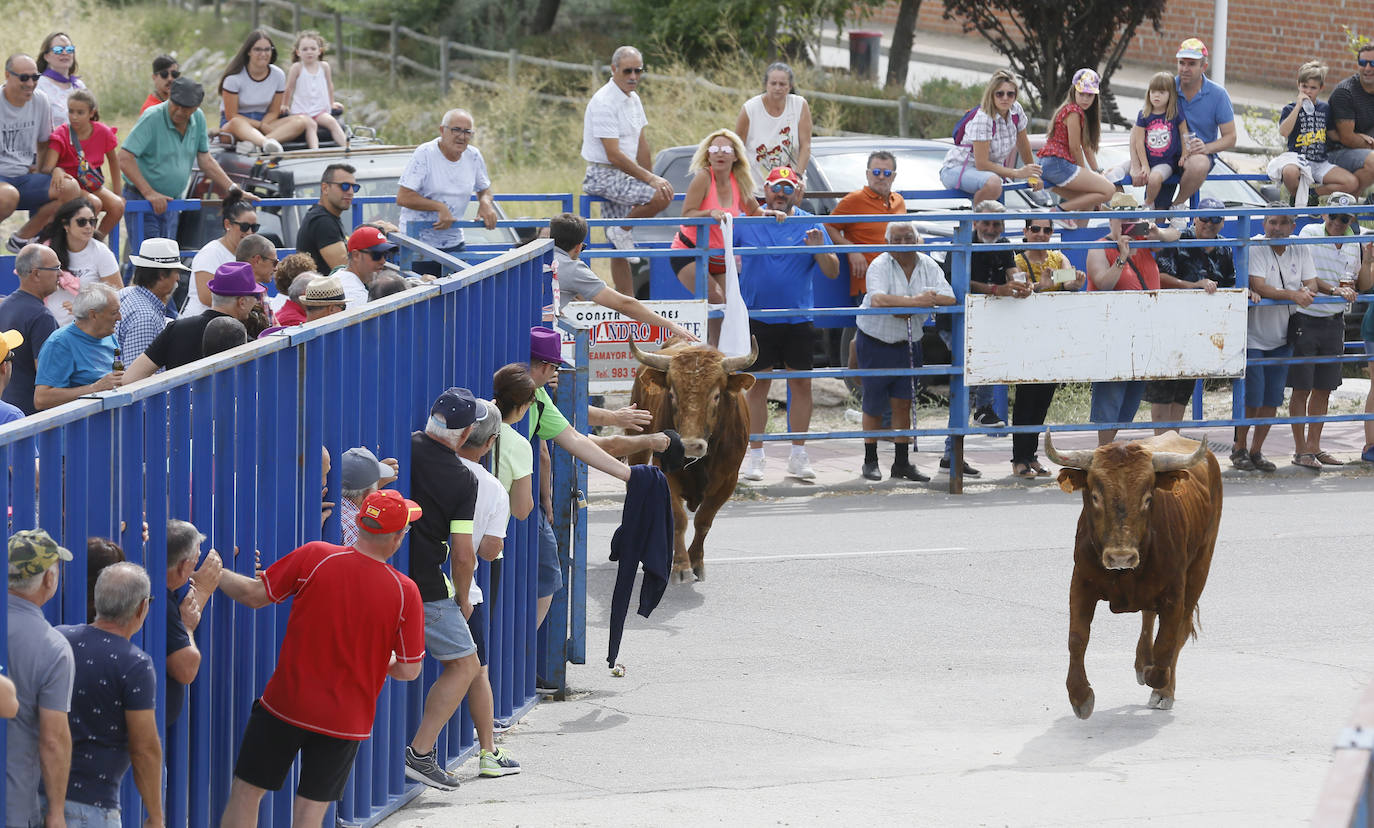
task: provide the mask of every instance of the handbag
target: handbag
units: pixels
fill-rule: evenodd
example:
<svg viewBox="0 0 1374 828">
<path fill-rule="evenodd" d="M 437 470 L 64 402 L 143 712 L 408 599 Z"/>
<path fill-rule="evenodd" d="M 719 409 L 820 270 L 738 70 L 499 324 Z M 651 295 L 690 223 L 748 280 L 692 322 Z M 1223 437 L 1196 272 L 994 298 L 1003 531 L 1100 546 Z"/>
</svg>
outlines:
<svg viewBox="0 0 1374 828">
<path fill-rule="evenodd" d="M 105 180 L 104 176 L 99 168 L 93 168 L 87 160 L 75 130 L 69 127 L 69 136 L 78 159 L 76 178 L 80 186 L 88 192 L 97 192 L 104 187 Z"/>
</svg>

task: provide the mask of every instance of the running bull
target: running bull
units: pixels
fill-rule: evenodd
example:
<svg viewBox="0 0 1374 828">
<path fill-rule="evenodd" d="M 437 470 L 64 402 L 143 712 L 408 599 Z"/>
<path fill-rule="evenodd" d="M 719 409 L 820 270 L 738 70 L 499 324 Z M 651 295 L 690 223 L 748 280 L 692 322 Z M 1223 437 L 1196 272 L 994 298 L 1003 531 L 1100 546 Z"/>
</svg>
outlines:
<svg viewBox="0 0 1374 828">
<path fill-rule="evenodd" d="M 1142 612 L 1142 624 L 1134 663 L 1138 683 L 1153 687 L 1148 706 L 1168 710 L 1174 705 L 1177 658 L 1187 636 L 1196 638 L 1198 601 L 1207 579 L 1223 507 L 1220 466 L 1205 444 L 1170 432 L 1142 441 L 1104 445 L 1094 450 L 1056 451 L 1047 432 L 1045 444 L 1047 456 L 1062 467 L 1057 480 L 1064 492 L 1083 491 L 1083 508 L 1077 526 L 1070 597 L 1069 668 L 1066 684 L 1071 705 L 1078 718 L 1088 718 L 1093 711 L 1094 695 L 1085 673 L 1084 656 L 1097 602 L 1106 601 L 1113 613 Z"/>
<path fill-rule="evenodd" d="M 689 568 L 696 580 L 704 580 L 704 542 L 718 510 L 733 494 L 748 444 L 749 422 L 745 392 L 754 384 L 754 376 L 739 371 L 755 362 L 758 350 L 757 341 L 747 356 L 727 357 L 708 345 L 671 342 L 658 352 L 641 352 L 632 340 L 629 347 L 643 367 L 638 371 L 630 400 L 653 414 L 650 431 L 674 429 L 680 434 L 687 462 L 683 469 L 667 474 L 673 506 L 675 536 L 674 575 L 677 581 L 687 581 Z M 690 548 L 686 546 L 687 508 L 694 512 L 695 533 Z M 649 462 L 646 453 L 630 458 L 631 463 Z"/>
</svg>

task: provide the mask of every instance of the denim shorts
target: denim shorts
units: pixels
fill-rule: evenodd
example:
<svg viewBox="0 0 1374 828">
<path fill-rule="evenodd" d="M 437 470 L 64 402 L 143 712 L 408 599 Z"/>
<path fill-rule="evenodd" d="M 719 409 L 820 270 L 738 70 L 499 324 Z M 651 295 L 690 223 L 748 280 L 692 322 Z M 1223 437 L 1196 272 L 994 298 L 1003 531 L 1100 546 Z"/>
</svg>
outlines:
<svg viewBox="0 0 1374 828">
<path fill-rule="evenodd" d="M 990 180 L 1000 178 L 995 172 L 980 170 L 971 162 L 959 167 L 941 168 L 939 175 L 941 183 L 948 189 L 959 190 L 973 195 Z"/>
<path fill-rule="evenodd" d="M 1095 382 L 1091 384 L 1090 421 L 1094 423 L 1128 423 L 1134 420 L 1145 391 L 1145 381 L 1115 381 Z"/>
<path fill-rule="evenodd" d="M 1366 148 L 1357 148 L 1342 147 L 1328 151 L 1328 161 L 1348 171 L 1353 172 L 1360 170 L 1366 162 L 1368 157 L 1374 150 Z"/>
<path fill-rule="evenodd" d="M 1285 363 L 1259 366 L 1248 365 L 1246 370 L 1245 407 L 1250 408 L 1266 407 L 1276 408 L 1283 403 L 1288 367 Z M 1260 358 L 1292 356 L 1293 347 L 1289 344 L 1285 344 L 1274 349 L 1267 350 L 1246 348 L 1247 360 Z"/>
<path fill-rule="evenodd" d="M 454 661 L 476 654 L 477 648 L 467 622 L 458 603 L 452 597 L 424 603 L 425 625 L 425 641 L 428 654 L 442 662 Z"/>
<path fill-rule="evenodd" d="M 239 111 L 238 115 L 247 119 L 261 122 L 266 115 L 266 111 Z M 220 112 L 220 126 L 223 126 L 228 121 L 223 112 Z"/>
<path fill-rule="evenodd" d="M 554 595 L 563 586 L 557 539 L 549 522 L 541 509 L 538 512 L 539 527 L 537 592 L 535 597 L 542 598 Z"/>
<path fill-rule="evenodd" d="M 68 798 L 64 804 L 64 816 L 68 828 L 122 828 L 121 813 L 119 808 L 105 809 L 86 803 L 76 802 Z"/>
<path fill-rule="evenodd" d="M 1042 167 L 1042 179 L 1047 186 L 1063 186 L 1073 180 L 1082 168 L 1071 162 L 1055 156 L 1042 156 L 1037 159 Z"/>
<path fill-rule="evenodd" d="M 0 176 L 0 182 L 9 184 L 18 190 L 20 198 L 17 209 L 30 211 L 39 209 L 50 202 L 49 193 L 49 188 L 52 182 L 51 174 L 35 173 L 27 173 L 19 176 Z"/>
</svg>

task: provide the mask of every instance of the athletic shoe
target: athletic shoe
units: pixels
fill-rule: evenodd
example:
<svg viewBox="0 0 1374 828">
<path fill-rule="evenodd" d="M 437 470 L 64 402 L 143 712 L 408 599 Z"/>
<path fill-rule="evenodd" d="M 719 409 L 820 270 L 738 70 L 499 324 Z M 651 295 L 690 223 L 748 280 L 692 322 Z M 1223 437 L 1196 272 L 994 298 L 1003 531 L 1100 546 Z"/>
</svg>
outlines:
<svg viewBox="0 0 1374 828">
<path fill-rule="evenodd" d="M 968 477 L 976 478 L 981 476 L 981 472 L 964 461 L 963 466 L 963 476 Z M 949 458 L 942 458 L 939 463 L 939 468 L 944 472 L 948 473 L 950 466 L 950 462 Z"/>
<path fill-rule="evenodd" d="M 1174 230 L 1181 232 L 1187 229 L 1189 219 L 1185 216 L 1174 216 L 1169 219 L 1169 227 Z"/>
<path fill-rule="evenodd" d="M 236 154 L 246 156 L 259 154 L 259 148 L 251 142 L 247 141 L 240 141 L 235 144 L 235 150 Z"/>
<path fill-rule="evenodd" d="M 991 406 L 983 406 L 976 410 L 971 417 L 971 423 L 975 426 L 979 426 L 993 428 L 1003 428 L 1007 424 L 999 417 Z"/>
<path fill-rule="evenodd" d="M 560 687 L 546 680 L 541 676 L 536 676 L 536 692 L 541 695 L 554 695 L 561 691 Z"/>
<path fill-rule="evenodd" d="M 903 479 L 916 482 L 928 482 L 931 478 L 923 474 L 912 464 L 908 462 L 903 464 L 893 464 L 890 469 L 890 475 L 891 479 Z"/>
<path fill-rule="evenodd" d="M 261 150 L 266 154 L 279 154 L 283 152 L 283 148 L 280 142 L 275 139 L 267 138 Z"/>
<path fill-rule="evenodd" d="M 605 228 L 605 232 L 607 239 L 616 249 L 625 250 L 630 250 L 634 249 L 634 243 L 632 231 L 628 229 L 618 226 L 609 226 Z"/>
<path fill-rule="evenodd" d="M 865 461 L 862 466 L 861 473 L 863 478 L 873 481 L 879 481 L 882 479 L 877 460 L 873 461 Z"/>
<path fill-rule="evenodd" d="M 494 753 L 484 750 L 480 750 L 479 775 L 483 777 L 498 777 L 509 775 L 518 774 L 521 769 L 519 763 L 501 750 L 499 745 Z"/>
<path fill-rule="evenodd" d="M 25 244 L 24 242 L 20 241 L 17 235 L 11 235 L 5 244 L 6 250 L 16 255 L 21 252 Z"/>
<path fill-rule="evenodd" d="M 788 475 L 807 481 L 815 479 L 816 474 L 810 465 L 808 456 L 804 450 L 800 450 L 791 452 L 787 465 L 787 471 Z"/>
<path fill-rule="evenodd" d="M 514 721 L 512 720 L 507 720 L 493 719 L 493 732 L 497 734 L 508 732 L 513 727 Z"/>
<path fill-rule="evenodd" d="M 746 459 L 746 468 L 744 472 L 741 476 L 744 480 L 753 481 L 761 481 L 764 477 L 765 458 L 762 453 L 756 454 L 750 452 Z"/>
<path fill-rule="evenodd" d="M 417 754 L 408 744 L 404 751 L 406 777 L 439 790 L 450 791 L 457 790 L 460 785 L 457 775 L 446 770 L 437 762 L 437 748 L 424 755 Z"/>
</svg>

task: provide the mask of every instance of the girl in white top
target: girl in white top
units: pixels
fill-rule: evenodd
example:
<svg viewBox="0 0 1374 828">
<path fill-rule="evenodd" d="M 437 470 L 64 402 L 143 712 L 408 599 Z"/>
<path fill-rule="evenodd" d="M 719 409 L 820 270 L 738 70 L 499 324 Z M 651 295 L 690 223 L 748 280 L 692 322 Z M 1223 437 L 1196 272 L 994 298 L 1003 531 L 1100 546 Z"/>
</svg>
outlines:
<svg viewBox="0 0 1374 828">
<path fill-rule="evenodd" d="M 331 66 L 322 59 L 327 47 L 323 38 L 317 31 L 309 30 L 298 34 L 293 49 L 293 62 L 286 80 L 285 97 L 288 115 L 308 117 L 316 124 L 328 129 L 335 143 L 341 147 L 347 147 L 347 138 L 342 127 L 330 112 L 334 107 L 334 91 Z M 309 148 L 316 149 L 319 145 L 318 130 L 312 127 L 305 130 L 305 139 Z"/>
<path fill-rule="evenodd" d="M 281 153 L 283 142 L 297 138 L 314 125 L 313 120 L 303 115 L 280 116 L 286 85 L 285 73 L 275 65 L 277 52 L 269 34 L 259 29 L 249 33 L 238 52 L 229 62 L 219 84 L 221 99 L 221 131 L 230 135 L 241 144 L 240 151 L 253 148 L 269 153 Z"/>
<path fill-rule="evenodd" d="M 985 89 L 979 109 L 967 123 L 961 141 L 948 151 L 940 172 L 941 182 L 945 187 L 970 193 L 974 204 L 988 200 L 1001 201 L 1003 179 L 1027 179 L 1033 191 L 1042 190 L 1041 165 L 1035 163 L 1028 137 L 1028 118 L 1017 100 L 1018 86 L 1015 74 L 1003 69 L 994 72 Z M 1019 167 L 1012 167 L 1018 153 L 1024 164 Z"/>
<path fill-rule="evenodd" d="M 46 241 L 58 255 L 59 263 L 65 272 L 60 277 L 57 291 L 47 297 L 44 302 L 56 319 L 59 326 L 72 322 L 71 305 L 81 287 L 94 281 L 104 281 L 118 291 L 123 286 L 117 261 L 111 250 L 103 243 L 94 239 L 97 219 L 90 205 L 83 195 L 66 203 L 60 208 L 43 234 Z"/>
<path fill-rule="evenodd" d="M 763 198 L 763 183 L 771 169 L 788 166 L 804 177 L 809 161 L 812 132 L 812 121 L 808 101 L 794 93 L 794 73 L 786 63 L 772 63 L 765 72 L 764 93 L 747 100 L 738 115 L 735 133 L 743 138 L 756 183 L 754 196 Z"/>
<path fill-rule="evenodd" d="M 44 93 L 48 99 L 52 114 L 52 128 L 68 123 L 67 98 L 74 90 L 87 88 L 76 75 L 77 67 L 75 48 L 69 36 L 62 32 L 55 32 L 45 37 L 36 64 L 41 75 L 36 88 Z"/>
<path fill-rule="evenodd" d="M 236 260 L 236 251 L 241 239 L 257 231 L 257 215 L 252 205 L 236 193 L 222 201 L 221 214 L 224 233 L 221 238 L 204 245 L 194 258 L 191 266 L 192 282 L 181 316 L 188 317 L 198 315 L 210 308 L 212 297 L 209 288 L 209 282 L 220 265 Z"/>
</svg>

